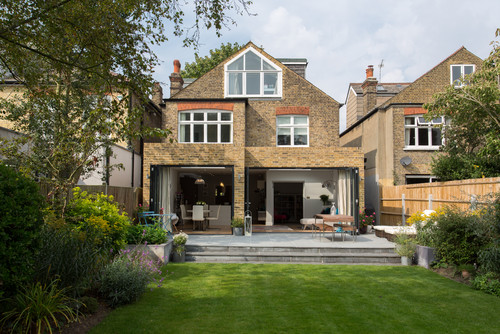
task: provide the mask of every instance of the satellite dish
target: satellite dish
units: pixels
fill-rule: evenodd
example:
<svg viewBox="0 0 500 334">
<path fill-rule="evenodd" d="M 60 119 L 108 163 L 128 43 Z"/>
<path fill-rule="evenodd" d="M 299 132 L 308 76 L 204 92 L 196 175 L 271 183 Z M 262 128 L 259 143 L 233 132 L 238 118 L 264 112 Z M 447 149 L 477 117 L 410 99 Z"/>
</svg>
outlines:
<svg viewBox="0 0 500 334">
<path fill-rule="evenodd" d="M 400 164 L 403 166 L 407 166 L 412 163 L 412 161 L 411 157 L 407 156 L 404 157 L 400 159 Z"/>
</svg>

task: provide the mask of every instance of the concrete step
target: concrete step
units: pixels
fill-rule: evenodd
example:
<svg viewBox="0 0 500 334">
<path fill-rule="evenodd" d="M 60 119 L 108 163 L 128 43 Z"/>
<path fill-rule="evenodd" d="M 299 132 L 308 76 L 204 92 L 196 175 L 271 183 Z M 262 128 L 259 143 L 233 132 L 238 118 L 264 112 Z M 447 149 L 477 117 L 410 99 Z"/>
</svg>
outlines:
<svg viewBox="0 0 500 334">
<path fill-rule="evenodd" d="M 191 245 L 186 247 L 186 261 L 197 262 L 236 263 L 243 263 L 247 262 L 254 263 L 341 263 L 364 264 L 400 264 L 400 258 L 393 249 L 383 248 L 330 248 L 286 247 L 258 247 L 236 246 L 199 246 Z"/>
</svg>

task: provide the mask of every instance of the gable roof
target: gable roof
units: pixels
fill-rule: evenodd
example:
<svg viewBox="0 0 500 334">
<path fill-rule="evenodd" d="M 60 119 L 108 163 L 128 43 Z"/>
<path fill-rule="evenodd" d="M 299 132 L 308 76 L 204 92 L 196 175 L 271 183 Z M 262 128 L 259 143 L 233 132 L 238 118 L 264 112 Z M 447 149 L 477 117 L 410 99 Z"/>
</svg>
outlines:
<svg viewBox="0 0 500 334">
<path fill-rule="evenodd" d="M 385 102 L 369 111 L 360 119 L 340 134 L 341 137 L 355 128 L 380 110 L 386 109 L 392 105 L 402 104 L 409 105 L 421 105 L 428 102 L 437 91 L 436 87 L 435 90 L 429 89 L 425 94 L 419 95 L 414 93 L 421 87 L 425 87 L 425 83 L 432 83 L 432 75 L 448 62 L 453 62 L 453 58 L 458 58 L 471 60 L 471 63 L 480 63 L 483 61 L 463 46 L 456 51 L 435 66 L 418 78 L 412 83 L 405 87 L 396 95 Z M 457 64 L 465 64 L 462 60 L 461 62 L 457 62 Z"/>
</svg>

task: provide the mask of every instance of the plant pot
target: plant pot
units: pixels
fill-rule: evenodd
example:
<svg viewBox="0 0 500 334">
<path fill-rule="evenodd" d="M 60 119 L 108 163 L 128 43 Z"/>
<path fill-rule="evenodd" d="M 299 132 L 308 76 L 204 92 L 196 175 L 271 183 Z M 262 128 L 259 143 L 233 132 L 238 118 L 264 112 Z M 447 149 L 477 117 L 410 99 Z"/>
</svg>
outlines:
<svg viewBox="0 0 500 334">
<path fill-rule="evenodd" d="M 243 227 L 235 227 L 231 228 L 233 229 L 233 235 L 238 236 L 243 236 Z"/>
<path fill-rule="evenodd" d="M 373 231 L 373 226 L 372 225 L 368 225 L 367 228 L 367 233 L 372 233 Z"/>
<path fill-rule="evenodd" d="M 435 249 L 430 247 L 418 245 L 416 246 L 417 256 L 417 261 L 418 265 L 428 269 L 430 268 L 430 264 L 434 261 L 435 261 Z"/>
<path fill-rule="evenodd" d="M 411 265 L 411 258 L 405 256 L 401 256 L 401 263 L 403 266 L 407 266 Z"/>
<path fill-rule="evenodd" d="M 185 251 L 184 251 L 180 253 L 174 250 L 173 255 L 173 259 L 172 257 L 173 262 L 180 263 L 186 262 L 185 261 Z"/>
<path fill-rule="evenodd" d="M 360 226 L 359 229 L 359 233 L 362 234 L 366 234 L 367 232 L 367 227 L 366 225 L 364 226 Z"/>
</svg>

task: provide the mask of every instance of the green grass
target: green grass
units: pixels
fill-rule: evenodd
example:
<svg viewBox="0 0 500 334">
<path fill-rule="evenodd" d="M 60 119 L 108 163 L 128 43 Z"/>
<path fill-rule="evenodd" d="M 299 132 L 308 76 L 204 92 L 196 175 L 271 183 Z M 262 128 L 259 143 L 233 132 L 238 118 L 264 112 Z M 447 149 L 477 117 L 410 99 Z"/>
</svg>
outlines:
<svg viewBox="0 0 500 334">
<path fill-rule="evenodd" d="M 308 265 L 230 264 L 185 264 L 168 264 L 168 276 L 163 287 L 148 291 L 137 303 L 114 310 L 102 323 L 93 329 L 91 333 L 313 333 L 500 333 L 500 298 L 485 294 L 419 267 Z"/>
</svg>

